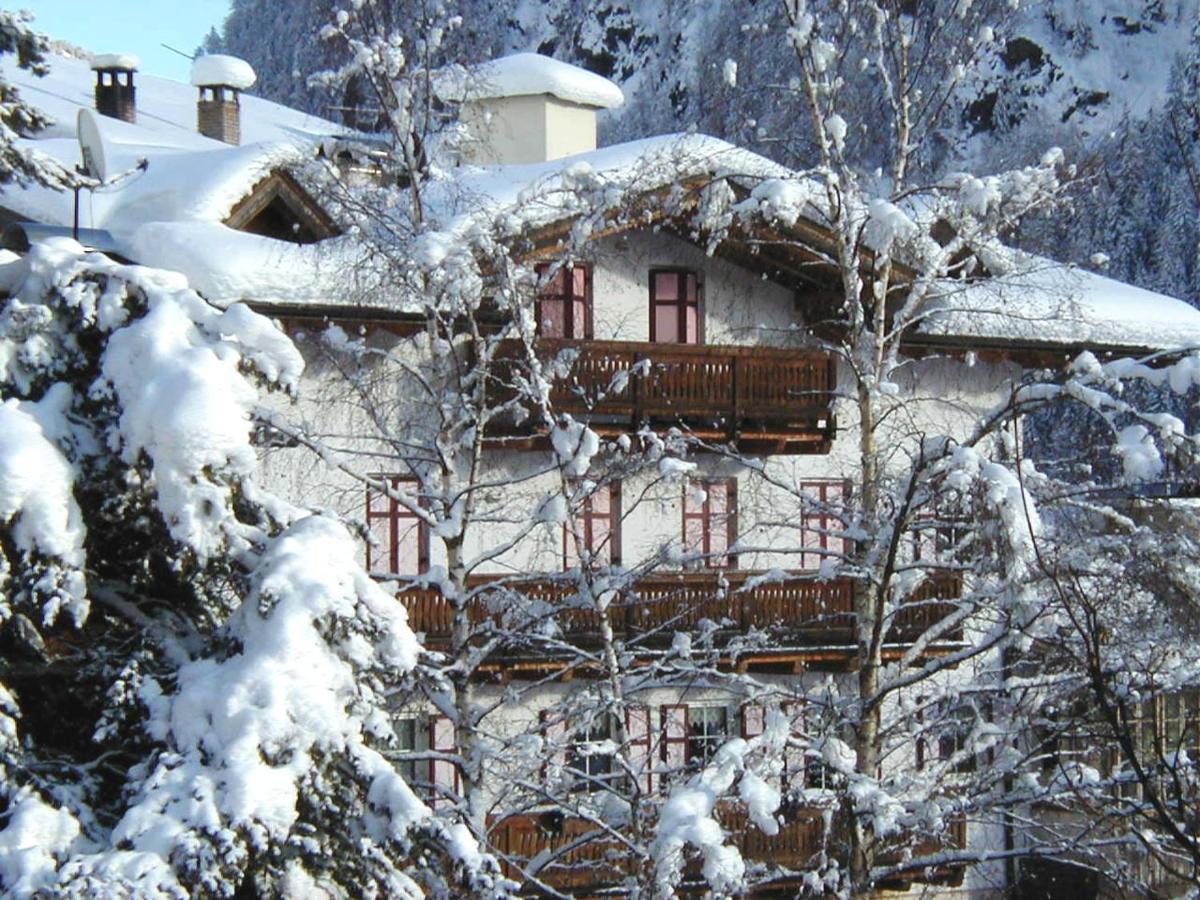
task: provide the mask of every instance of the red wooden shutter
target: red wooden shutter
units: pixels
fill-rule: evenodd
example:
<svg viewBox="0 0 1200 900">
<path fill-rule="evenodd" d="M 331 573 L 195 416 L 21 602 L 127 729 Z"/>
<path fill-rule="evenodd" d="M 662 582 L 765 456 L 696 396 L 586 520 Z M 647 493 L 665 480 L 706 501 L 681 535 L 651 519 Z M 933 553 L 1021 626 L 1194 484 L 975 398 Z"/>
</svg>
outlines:
<svg viewBox="0 0 1200 900">
<path fill-rule="evenodd" d="M 430 781 L 435 791 L 432 805 L 436 808 L 452 805 L 453 799 L 460 791 L 460 780 L 457 766 L 449 760 L 430 759 Z M 438 713 L 430 717 L 429 730 L 429 745 L 431 751 L 454 754 L 457 750 L 455 725 L 451 719 Z"/>
<path fill-rule="evenodd" d="M 759 703 L 748 702 L 742 705 L 741 714 L 741 723 L 742 737 L 748 740 L 761 735 L 765 729 L 765 710 Z"/>
<path fill-rule="evenodd" d="M 638 787 L 643 794 L 653 793 L 654 783 L 652 760 L 652 740 L 650 711 L 648 707 L 640 705 L 631 705 L 626 708 L 625 716 L 628 745 L 627 755 L 630 767 L 638 783 Z"/>
<path fill-rule="evenodd" d="M 687 706 L 682 704 L 672 704 L 661 707 L 662 727 L 662 754 L 665 772 L 669 777 L 675 773 L 681 771 L 686 767 L 688 760 L 689 719 Z"/>
</svg>

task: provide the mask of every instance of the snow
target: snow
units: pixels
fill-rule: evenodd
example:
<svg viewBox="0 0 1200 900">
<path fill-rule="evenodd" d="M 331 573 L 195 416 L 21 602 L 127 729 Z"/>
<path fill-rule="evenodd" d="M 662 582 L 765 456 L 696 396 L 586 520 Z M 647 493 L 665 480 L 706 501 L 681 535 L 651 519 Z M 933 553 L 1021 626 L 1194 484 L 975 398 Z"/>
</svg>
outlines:
<svg viewBox="0 0 1200 900">
<path fill-rule="evenodd" d="M 7 825 L 0 833 L 0 885 L 4 885 L 12 896 L 30 896 L 50 885 L 56 873 L 57 859 L 66 853 L 80 835 L 79 822 L 66 810 L 51 808 L 30 791 L 21 789 L 12 801 Z"/>
<path fill-rule="evenodd" d="M 576 421 L 569 415 L 563 415 L 560 420 L 552 429 L 550 435 L 551 442 L 565 473 L 568 477 L 580 477 L 586 474 L 591 464 L 592 457 L 599 451 L 600 444 L 598 435 L 585 425 Z"/>
<path fill-rule="evenodd" d="M 112 331 L 101 364 L 101 376 L 89 389 L 93 397 L 115 396 L 121 406 L 121 454 L 131 465 L 144 454 L 150 461 L 158 502 L 172 535 L 205 559 L 242 535 L 231 511 L 228 481 L 250 477 L 257 465 L 250 439 L 252 412 L 259 400 L 254 377 L 244 364 L 252 360 L 263 379 L 285 388 L 293 387 L 304 367 L 298 351 L 273 323 L 241 306 L 222 311 L 203 301 L 177 273 L 120 265 L 98 254 L 85 255 L 80 245 L 66 238 L 35 245 L 25 259 L 9 265 L 4 273 L 18 302 L 36 307 L 50 283 L 61 287 L 83 272 L 111 274 L 129 281 L 145 299 L 146 314 L 126 324 L 128 305 L 137 300 L 119 279 L 99 297 L 84 289 L 70 292 L 86 321 Z M 40 505 L 31 506 L 29 487 L 10 486 L 5 507 L 40 509 L 30 539 L 65 552 L 81 539 L 69 525 L 73 515 L 65 497 L 70 491 L 69 469 L 36 441 L 31 425 L 6 403 L 8 454 L 38 454 L 39 467 L 31 470 L 45 478 L 34 496 Z M 28 357 L 30 350 L 0 344 L 0 357 Z"/>
<path fill-rule="evenodd" d="M 18 548 L 27 553 L 35 552 L 60 559 L 73 566 L 81 567 L 83 563 L 83 529 L 78 508 L 73 498 L 74 469 L 53 441 L 44 433 L 35 413 L 36 405 L 9 399 L 0 404 L 0 521 L 10 522 L 15 519 L 12 534 Z"/>
<path fill-rule="evenodd" d="M 1045 259 L 1014 253 L 1015 269 L 967 284 L 950 280 L 943 282 L 917 329 L 922 335 L 983 339 L 1039 345 L 1091 346 L 1096 348 L 1175 349 L 1200 346 L 1200 312 L 1183 301 Z"/>
<path fill-rule="evenodd" d="M 614 109 L 624 105 L 624 95 L 619 87 L 607 79 L 576 66 L 534 53 L 518 53 L 481 64 L 470 70 L 452 69 L 441 72 L 434 87 L 443 100 L 474 101 L 496 98 L 548 94 L 564 101 L 597 108 Z"/>
<path fill-rule="evenodd" d="M 311 158 L 324 136 L 345 131 L 340 126 L 249 95 L 241 98 L 242 145 L 234 148 L 196 132 L 196 92 L 192 86 L 150 76 L 138 77 L 138 116 L 135 124 L 95 115 L 109 175 L 132 170 L 143 159 L 148 167 L 110 187 L 82 192 L 80 225 L 109 231 L 119 252 L 143 264 L 184 271 L 203 292 L 213 287 L 212 299 L 228 303 L 243 299 L 292 301 L 288 295 L 298 287 L 303 299 L 325 301 L 340 291 L 330 289 L 320 270 L 321 255 L 314 250 L 299 250 L 289 243 L 230 231 L 171 231 L 164 223 L 201 223 L 217 227 L 260 180 L 276 169 L 293 167 Z M 21 90 L 22 96 L 56 120 L 35 138 L 18 142 L 73 168 L 80 159 L 76 120 L 81 110 L 92 108 L 92 75 L 84 61 L 48 55 L 49 74 L 42 79 L 16 67 L 10 58 L 0 59 L 0 72 Z M 3 188 L 3 205 L 30 220 L 66 226 L 73 222 L 72 192 L 58 192 L 36 186 Z M 226 57 L 203 57 L 195 64 L 200 71 L 233 73 L 239 68 Z M 236 83 L 245 83 L 243 70 Z"/>
<path fill-rule="evenodd" d="M 197 57 L 194 61 L 191 70 L 190 84 L 198 87 L 205 86 L 226 86 L 241 90 L 248 90 L 256 82 L 256 75 L 249 63 L 237 57 L 220 54 L 210 54 Z"/>
<path fill-rule="evenodd" d="M 118 69 L 137 70 L 140 66 L 140 59 L 135 55 L 123 53 L 104 53 L 91 56 L 90 66 L 93 70 L 106 69 Z"/>
<path fill-rule="evenodd" d="M 149 732 L 174 748 L 162 757 L 142 793 L 114 829 L 114 843 L 169 859 L 189 829 L 218 827 L 261 828 L 270 839 L 283 840 L 299 814 L 299 792 L 319 753 L 348 754 L 356 769 L 370 782 L 373 805 L 389 833 L 399 834 L 431 813 L 375 750 L 369 749 L 363 712 L 380 702 L 360 669 L 402 672 L 414 667 L 419 650 L 402 606 L 373 582 L 356 562 L 358 544 L 338 522 L 313 515 L 297 522 L 273 541 L 253 577 L 256 586 L 226 626 L 235 654 L 198 659 L 179 668 L 175 693 L 166 696 L 152 680 L 143 687 L 143 700 L 150 712 Z M 371 633 L 371 642 L 330 642 L 326 634 Z"/>
</svg>

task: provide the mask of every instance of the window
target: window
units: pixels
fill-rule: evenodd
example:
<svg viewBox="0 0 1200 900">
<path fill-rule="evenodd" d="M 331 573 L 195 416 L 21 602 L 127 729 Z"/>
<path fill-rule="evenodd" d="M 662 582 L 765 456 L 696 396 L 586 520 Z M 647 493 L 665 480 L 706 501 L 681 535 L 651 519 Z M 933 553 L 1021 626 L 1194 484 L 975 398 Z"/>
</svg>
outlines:
<svg viewBox="0 0 1200 900">
<path fill-rule="evenodd" d="M 578 729 L 573 735 L 567 751 L 567 768 L 575 774 L 574 789 L 579 791 L 594 792 L 605 789 L 614 777 L 614 768 L 611 743 L 615 730 L 607 717 L 601 716 L 586 727 Z"/>
<path fill-rule="evenodd" d="M 431 753 L 453 754 L 457 751 L 454 725 L 449 718 L 435 714 L 431 716 L 407 715 L 396 719 L 393 724 L 396 737 L 396 748 L 401 757 L 394 762 L 408 785 L 420 796 L 438 808 L 450 804 L 460 790 L 459 772 L 452 761 L 430 757 Z M 402 758 L 407 754 L 411 754 L 411 758 Z"/>
<path fill-rule="evenodd" d="M 805 496 L 805 503 L 800 515 L 801 541 L 800 568 L 805 569 L 819 569 L 826 560 L 836 561 L 836 554 L 845 554 L 849 548 L 849 541 L 840 535 L 845 530 L 841 518 L 848 490 L 846 482 L 839 480 L 814 480 L 801 482 L 800 487 Z"/>
<path fill-rule="evenodd" d="M 410 716 L 398 719 L 395 723 L 395 731 L 397 739 L 397 749 L 402 753 L 410 753 L 416 756 L 428 750 L 428 732 L 427 723 L 419 718 Z M 428 797 L 431 786 L 428 760 L 412 758 L 397 760 L 397 768 L 410 787 Z"/>
<path fill-rule="evenodd" d="M 369 571 L 401 575 L 417 575 L 428 569 L 429 545 L 427 525 L 408 508 L 387 494 L 368 486 L 367 491 L 367 525 L 373 540 L 367 544 L 367 567 Z M 376 479 L 387 482 L 392 490 L 414 496 L 416 480 L 377 474 Z"/>
<path fill-rule="evenodd" d="M 696 344 L 703 343 L 703 323 L 700 307 L 700 286 L 696 273 L 688 270 L 651 270 L 650 275 L 650 339 L 655 342 Z"/>
<path fill-rule="evenodd" d="M 592 339 L 592 311 L 591 272 L 588 266 L 581 264 L 565 264 L 550 275 L 552 267 L 548 264 L 542 264 L 537 267 L 539 278 L 549 277 L 544 286 L 537 304 L 537 326 L 539 335 L 548 338 Z"/>
<path fill-rule="evenodd" d="M 965 536 L 966 524 L 959 518 L 950 518 L 938 515 L 919 516 L 912 524 L 911 529 L 914 561 L 944 565 L 953 561 L 955 551 Z"/>
<path fill-rule="evenodd" d="M 568 569 L 582 565 L 593 566 L 620 565 L 620 485 L 618 481 L 596 489 L 584 499 L 576 516 L 576 522 L 565 524 L 563 530 L 563 568 Z M 580 528 L 585 558 L 581 561 L 573 528 Z"/>
<path fill-rule="evenodd" d="M 729 738 L 727 709 L 722 706 L 703 706 L 667 705 L 662 708 L 662 758 L 669 772 L 702 768 L 712 760 L 718 750 Z"/>
<path fill-rule="evenodd" d="M 695 480 L 685 485 L 683 503 L 683 540 L 687 550 L 703 555 L 699 565 L 709 568 L 736 568 L 736 555 L 727 552 L 736 540 L 736 478 Z"/>
</svg>

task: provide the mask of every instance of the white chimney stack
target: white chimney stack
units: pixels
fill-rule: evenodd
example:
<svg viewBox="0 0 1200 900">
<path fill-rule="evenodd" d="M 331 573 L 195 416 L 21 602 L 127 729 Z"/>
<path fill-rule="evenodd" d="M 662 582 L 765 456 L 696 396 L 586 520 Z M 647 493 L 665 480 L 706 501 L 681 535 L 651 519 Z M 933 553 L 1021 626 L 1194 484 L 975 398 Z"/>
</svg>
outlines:
<svg viewBox="0 0 1200 900">
<path fill-rule="evenodd" d="M 533 53 L 520 53 L 485 63 L 470 70 L 459 69 L 442 74 L 435 85 L 439 98 L 462 103 L 460 117 L 470 136 L 463 149 L 463 162 L 478 164 L 514 164 L 543 162 L 596 149 L 596 110 L 618 108 L 625 102 L 620 88 L 611 81 L 584 69 Z"/>
</svg>

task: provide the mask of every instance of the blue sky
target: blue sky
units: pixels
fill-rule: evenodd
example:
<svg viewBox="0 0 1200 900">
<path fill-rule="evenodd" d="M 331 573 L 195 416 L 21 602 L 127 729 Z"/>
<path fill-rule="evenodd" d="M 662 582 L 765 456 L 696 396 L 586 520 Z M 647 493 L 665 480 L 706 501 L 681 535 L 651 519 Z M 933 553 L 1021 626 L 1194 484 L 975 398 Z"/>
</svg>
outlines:
<svg viewBox="0 0 1200 900">
<path fill-rule="evenodd" d="M 142 72 L 187 81 L 190 73 L 190 61 L 160 46 L 165 43 L 190 55 L 212 26 L 220 26 L 229 10 L 231 0 L 62 0 L 17 0 L 11 7 L 28 9 L 35 15 L 34 28 L 54 38 L 62 39 L 96 53 L 111 52 L 132 53 L 140 58 Z"/>
</svg>

